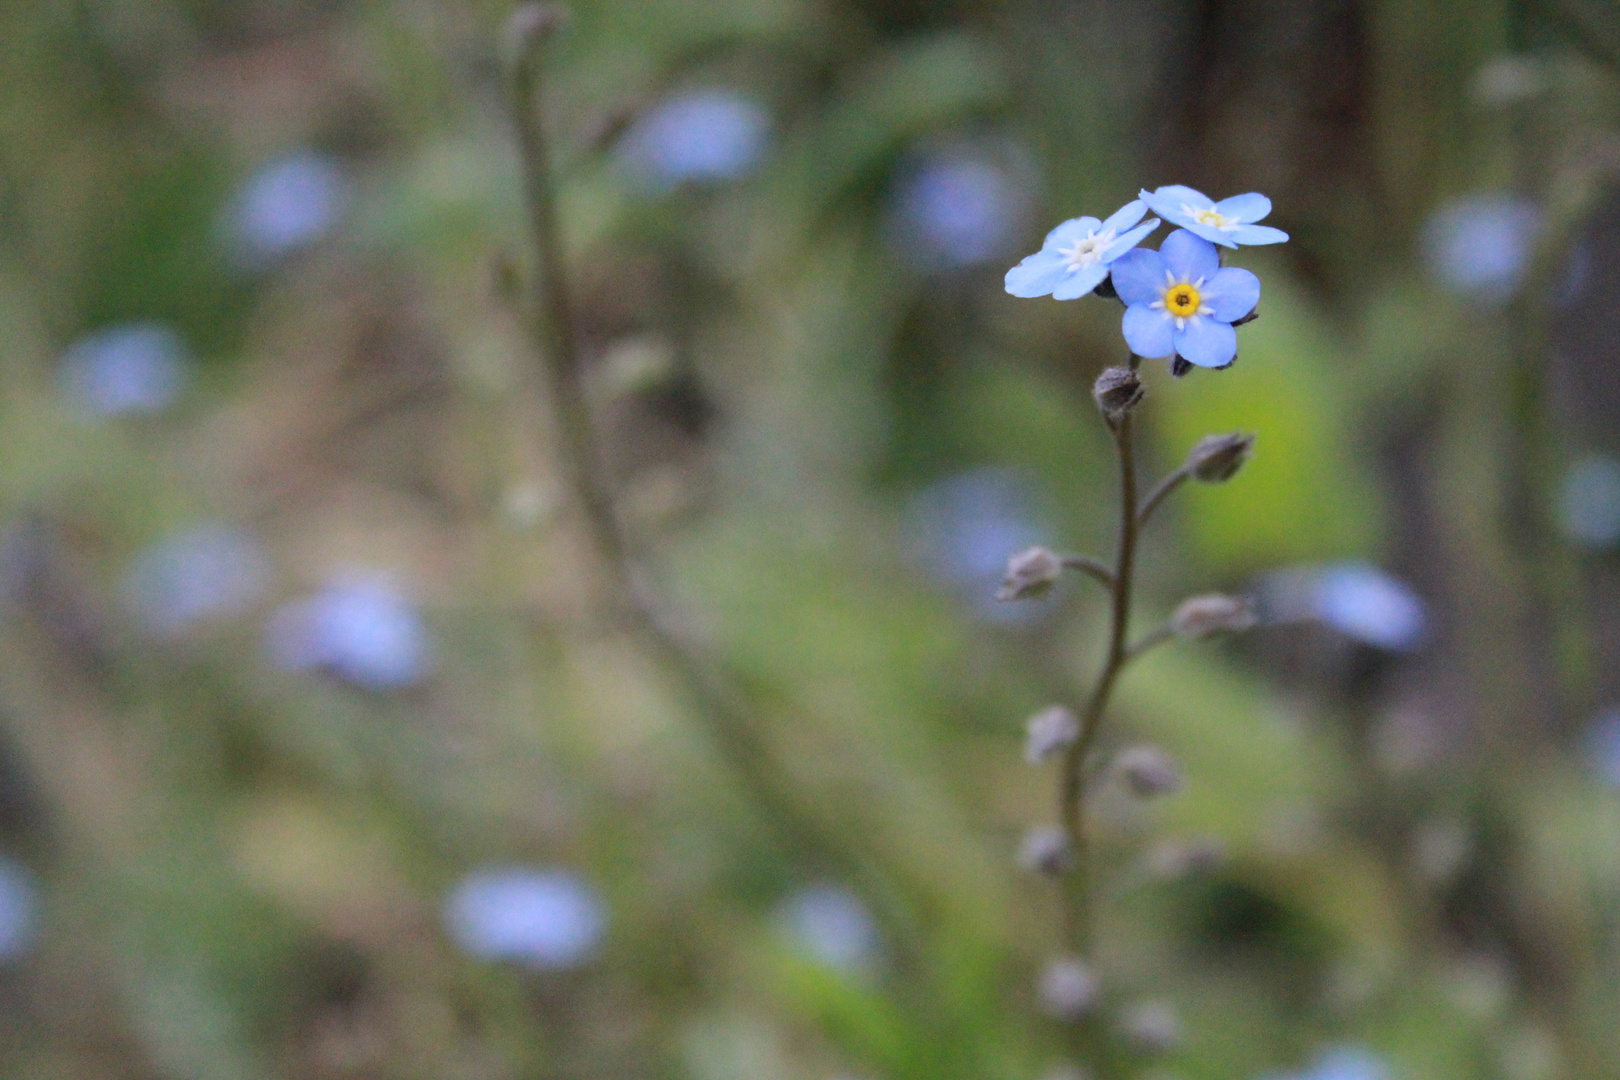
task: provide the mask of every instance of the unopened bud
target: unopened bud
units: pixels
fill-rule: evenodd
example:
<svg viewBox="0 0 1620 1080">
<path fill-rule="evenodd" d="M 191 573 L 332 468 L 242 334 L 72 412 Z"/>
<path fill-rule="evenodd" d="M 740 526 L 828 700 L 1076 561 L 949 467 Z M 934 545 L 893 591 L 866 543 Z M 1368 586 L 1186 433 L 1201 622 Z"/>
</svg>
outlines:
<svg viewBox="0 0 1620 1080">
<path fill-rule="evenodd" d="M 1148 1053 L 1163 1053 L 1174 1049 L 1181 1044 L 1183 1036 L 1181 1021 L 1173 1006 L 1163 1000 L 1148 1000 L 1133 1004 L 1122 1013 L 1119 1020 L 1120 1029 L 1130 1043 L 1139 1050 Z"/>
<path fill-rule="evenodd" d="M 1010 557 L 1002 584 L 996 595 L 997 600 L 1008 601 L 1035 598 L 1045 595 L 1061 576 L 1063 569 L 1062 559 L 1046 548 L 1037 546 L 1029 548 Z"/>
<path fill-rule="evenodd" d="M 1079 720 L 1071 710 L 1060 705 L 1053 705 L 1032 716 L 1027 723 L 1027 737 L 1025 747 L 1025 757 L 1029 764 L 1036 765 L 1065 750 L 1078 739 L 1080 732 Z"/>
<path fill-rule="evenodd" d="M 1239 433 L 1206 436 L 1193 447 L 1187 458 L 1186 467 L 1198 481 L 1210 483 L 1224 482 L 1232 478 L 1250 457 L 1255 440 L 1253 434 Z"/>
<path fill-rule="evenodd" d="M 1028 871 L 1053 876 L 1061 876 L 1073 866 L 1073 849 L 1066 832 L 1056 827 L 1043 826 L 1029 830 L 1022 843 L 1019 854 L 1019 864 Z"/>
<path fill-rule="evenodd" d="M 1155 746 L 1145 744 L 1127 748 L 1116 757 L 1113 768 L 1133 794 L 1144 799 L 1177 793 L 1182 789 L 1184 782 L 1180 767 L 1166 752 Z"/>
<path fill-rule="evenodd" d="M 1207 594 L 1189 598 L 1179 606 L 1171 619 L 1170 626 L 1177 636 L 1189 639 L 1200 639 L 1219 632 L 1243 632 L 1256 626 L 1256 616 L 1252 604 L 1248 599 L 1221 594 Z"/>
<path fill-rule="evenodd" d="M 1054 1018 L 1068 1022 L 1080 1021 L 1097 1003 L 1101 992 L 1100 980 L 1084 962 L 1074 957 L 1060 957 L 1050 962 L 1038 978 L 1037 995 L 1041 1009 Z"/>
<path fill-rule="evenodd" d="M 521 3 L 513 10 L 507 21 L 504 31 L 504 46 L 510 59 L 516 61 L 526 57 L 542 40 L 566 21 L 567 10 L 558 4 L 538 2 Z"/>
<path fill-rule="evenodd" d="M 1148 851 L 1144 859 L 1145 869 L 1154 877 L 1163 880 L 1177 880 L 1206 873 L 1218 867 L 1225 856 L 1225 848 L 1218 839 L 1202 838 L 1186 841 L 1170 840 L 1159 843 Z"/>
<path fill-rule="evenodd" d="M 1101 373 L 1094 384 L 1093 395 L 1097 405 L 1105 416 L 1116 417 L 1135 408 L 1143 400 L 1144 392 L 1138 372 L 1126 367 L 1109 367 Z"/>
</svg>

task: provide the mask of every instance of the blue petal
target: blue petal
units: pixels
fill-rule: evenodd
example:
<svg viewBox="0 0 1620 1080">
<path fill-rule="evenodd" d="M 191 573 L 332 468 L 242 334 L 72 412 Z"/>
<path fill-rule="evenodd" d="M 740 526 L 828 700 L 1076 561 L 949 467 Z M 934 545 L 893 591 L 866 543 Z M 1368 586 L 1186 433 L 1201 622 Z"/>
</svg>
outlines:
<svg viewBox="0 0 1620 1080">
<path fill-rule="evenodd" d="M 1233 239 L 1233 232 L 1223 230 L 1214 226 L 1198 222 L 1176 222 L 1184 228 L 1202 238 L 1216 244 L 1235 249 L 1238 245 Z M 1238 230 L 1249 226 L 1237 226 Z"/>
<path fill-rule="evenodd" d="M 1167 312 L 1155 310 L 1145 305 L 1132 305 L 1127 310 L 1123 318 L 1122 328 L 1127 345 L 1135 355 L 1150 358 L 1167 357 L 1175 351 L 1173 319 Z"/>
<path fill-rule="evenodd" d="M 1235 243 L 1246 245 L 1262 245 L 1286 242 L 1290 235 L 1281 230 L 1267 226 L 1246 224 L 1235 227 L 1230 234 Z"/>
<path fill-rule="evenodd" d="M 1160 253 L 1166 267 L 1178 282 L 1196 282 L 1213 278 L 1220 268 L 1219 256 L 1212 244 L 1205 239 L 1185 229 L 1178 229 L 1167 236 L 1160 246 Z"/>
<path fill-rule="evenodd" d="M 1097 231 L 1103 225 L 1098 219 L 1090 217 L 1080 217 L 1065 221 L 1050 231 L 1043 243 L 1043 250 L 1049 251 L 1061 247 L 1067 247 Z"/>
<path fill-rule="evenodd" d="M 1216 204 L 1215 209 L 1225 217 L 1238 222 L 1249 223 L 1259 221 L 1268 215 L 1273 207 L 1268 197 L 1258 193 L 1248 193 L 1225 199 Z"/>
<path fill-rule="evenodd" d="M 1144 190 L 1138 195 L 1152 210 L 1164 217 L 1179 216 L 1186 216 L 1182 211 L 1182 206 L 1190 206 L 1195 210 L 1209 209 L 1214 205 L 1212 200 L 1200 192 L 1182 185 L 1170 185 L 1160 187 L 1150 194 Z"/>
<path fill-rule="evenodd" d="M 1126 233 L 1101 253 L 1101 262 L 1105 264 L 1110 263 L 1137 245 L 1161 223 L 1158 219 L 1150 219 L 1149 221 Z"/>
<path fill-rule="evenodd" d="M 1150 304 L 1161 298 L 1167 284 L 1165 264 L 1159 253 L 1148 249 L 1135 248 L 1116 259 L 1111 266 L 1113 284 L 1121 300 L 1129 306 Z"/>
<path fill-rule="evenodd" d="M 1202 301 L 1211 307 L 1214 318 L 1222 322 L 1230 323 L 1252 311 L 1258 303 L 1261 290 L 1259 279 L 1252 273 L 1241 268 L 1229 267 L 1218 271 L 1200 292 Z"/>
<path fill-rule="evenodd" d="M 1174 351 L 1194 365 L 1209 368 L 1224 367 L 1236 357 L 1236 332 L 1229 324 L 1207 317 L 1198 316 L 1187 320 L 1183 328 L 1174 331 Z"/>
<path fill-rule="evenodd" d="M 1129 202 L 1101 224 L 1104 229 L 1111 229 L 1117 233 L 1135 226 L 1147 212 L 1147 206 L 1139 199 Z"/>
<path fill-rule="evenodd" d="M 1108 266 L 1101 261 L 1088 267 L 1070 272 L 1051 290 L 1054 300 L 1071 300 L 1090 293 L 1109 273 Z"/>
<path fill-rule="evenodd" d="M 1005 277 L 1005 288 L 1008 293 L 1023 298 L 1032 298 L 1049 294 L 1063 279 L 1069 264 L 1064 258 L 1049 249 L 1028 256 L 1019 264 L 1008 271 Z"/>
</svg>

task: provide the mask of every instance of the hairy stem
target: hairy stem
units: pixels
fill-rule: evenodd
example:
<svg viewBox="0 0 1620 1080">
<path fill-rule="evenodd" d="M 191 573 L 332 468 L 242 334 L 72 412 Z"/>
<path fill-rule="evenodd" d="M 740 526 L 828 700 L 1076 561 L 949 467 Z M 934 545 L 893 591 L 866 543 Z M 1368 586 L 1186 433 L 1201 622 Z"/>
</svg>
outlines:
<svg viewBox="0 0 1620 1080">
<path fill-rule="evenodd" d="M 1121 507 L 1117 555 L 1112 577 L 1109 644 L 1103 668 L 1082 713 L 1078 738 L 1068 749 L 1063 762 L 1059 798 L 1059 819 L 1074 852 L 1074 880 L 1068 892 L 1067 921 L 1068 946 L 1078 955 L 1089 955 L 1092 948 L 1093 896 L 1095 892 L 1084 809 L 1087 780 L 1085 762 L 1119 674 L 1132 653 L 1127 646 L 1132 581 L 1139 529 L 1131 415 L 1127 413 L 1111 423 L 1120 467 Z"/>
<path fill-rule="evenodd" d="M 1192 475 L 1190 470 L 1184 466 L 1169 474 L 1160 481 L 1143 501 L 1139 509 L 1135 513 L 1138 526 L 1145 524 L 1161 503 Z"/>
</svg>

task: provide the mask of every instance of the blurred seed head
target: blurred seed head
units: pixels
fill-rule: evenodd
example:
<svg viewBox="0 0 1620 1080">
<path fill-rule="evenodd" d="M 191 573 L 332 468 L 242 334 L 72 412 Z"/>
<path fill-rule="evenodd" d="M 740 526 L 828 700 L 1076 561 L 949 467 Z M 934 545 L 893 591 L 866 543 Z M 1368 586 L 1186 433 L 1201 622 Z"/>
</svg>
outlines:
<svg viewBox="0 0 1620 1080">
<path fill-rule="evenodd" d="M 447 899 L 444 914 L 447 931 L 456 944 L 472 956 L 488 960 L 508 960 L 543 969 L 564 969 L 580 965 L 596 951 L 607 925 L 607 910 L 593 888 L 573 871 L 519 867 L 491 867 L 474 871 L 461 880 Z"/>
<path fill-rule="evenodd" d="M 1220 632 L 1242 632 L 1253 628 L 1256 623 L 1256 616 L 1253 605 L 1248 599 L 1221 594 L 1206 594 L 1187 599 L 1177 609 L 1171 618 L 1171 627 L 1178 636 L 1187 639 L 1201 639 Z"/>
<path fill-rule="evenodd" d="M 1064 751 L 1078 739 L 1080 732 L 1079 720 L 1072 711 L 1062 705 L 1053 705 L 1037 713 L 1027 721 L 1027 736 L 1025 746 L 1025 758 L 1029 764 L 1036 765 Z"/>
<path fill-rule="evenodd" d="M 1183 1041 L 1183 1030 L 1179 1014 L 1171 1004 L 1163 1000 L 1153 999 L 1133 1003 L 1123 1010 L 1118 1021 L 1121 1032 L 1132 1046 L 1145 1053 L 1158 1054 L 1176 1049 Z"/>
<path fill-rule="evenodd" d="M 1101 372 L 1094 385 L 1093 396 L 1100 411 L 1107 417 L 1112 418 L 1134 409 L 1143 399 L 1145 393 L 1138 373 L 1127 367 L 1110 367 Z"/>
<path fill-rule="evenodd" d="M 1240 433 L 1206 436 L 1193 447 L 1188 456 L 1185 466 L 1196 480 L 1208 483 L 1217 483 L 1230 480 L 1251 456 L 1255 440 L 1254 434 Z"/>
<path fill-rule="evenodd" d="M 184 387 L 189 375 L 190 359 L 178 333 L 157 322 L 134 322 L 107 328 L 77 340 L 64 352 L 58 372 L 60 388 L 75 410 L 92 419 L 161 411 L 171 405 Z"/>
<path fill-rule="evenodd" d="M 616 148 L 617 157 L 636 180 L 653 193 L 668 192 L 686 184 L 714 184 L 739 179 L 752 171 L 767 148 L 771 127 L 769 112 L 754 99 L 729 89 L 711 87 L 679 91 L 657 103 L 634 120 Z"/>
<path fill-rule="evenodd" d="M 1185 783 L 1180 767 L 1171 756 L 1159 747 L 1147 743 L 1122 750 L 1115 758 L 1112 768 L 1130 792 L 1140 798 L 1152 798 L 1178 793 Z"/>
<path fill-rule="evenodd" d="M 1019 863 L 1026 871 L 1059 877 L 1073 867 L 1074 852 L 1067 833 L 1062 829 L 1050 826 L 1034 827 L 1027 832 L 1022 842 L 1019 854 Z"/>
<path fill-rule="evenodd" d="M 1172 881 L 1207 873 L 1217 868 L 1225 858 L 1225 846 L 1216 838 L 1200 838 L 1191 840 L 1164 840 L 1151 847 L 1144 856 L 1144 867 L 1151 876 L 1163 880 Z"/>
<path fill-rule="evenodd" d="M 1040 974 L 1037 984 L 1037 999 L 1041 1009 L 1051 1017 L 1066 1022 L 1076 1022 L 1089 1013 L 1099 1002 L 1102 988 L 1100 980 L 1088 965 L 1076 957 L 1064 956 L 1051 960 Z"/>
<path fill-rule="evenodd" d="M 1523 55 L 1505 54 L 1493 58 L 1484 64 L 1476 74 L 1470 88 L 1473 98 L 1482 105 L 1493 108 L 1505 108 L 1536 97 L 1546 89 L 1547 80 L 1543 68 L 1533 58 Z"/>
<path fill-rule="evenodd" d="M 1017 553 L 1009 558 L 1005 575 L 995 597 L 1003 602 L 1042 597 L 1047 594 L 1062 575 L 1063 567 L 1062 559 L 1045 547 L 1034 546 Z"/>
<path fill-rule="evenodd" d="M 568 10 L 561 4 L 527 2 L 519 5 L 512 11 L 503 30 L 502 41 L 503 54 L 509 64 L 520 63 L 551 34 L 566 24 L 568 17 Z"/>
</svg>

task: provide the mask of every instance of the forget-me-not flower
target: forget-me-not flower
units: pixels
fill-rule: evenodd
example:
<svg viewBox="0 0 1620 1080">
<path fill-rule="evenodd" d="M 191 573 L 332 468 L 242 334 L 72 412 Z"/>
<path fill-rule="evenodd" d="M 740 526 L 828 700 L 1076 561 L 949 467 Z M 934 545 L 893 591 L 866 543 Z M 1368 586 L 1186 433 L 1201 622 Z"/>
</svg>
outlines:
<svg viewBox="0 0 1620 1080">
<path fill-rule="evenodd" d="M 1041 251 L 1027 257 L 1017 266 L 1008 271 L 1005 278 L 1006 291 L 1017 297 L 1030 298 L 1051 294 L 1057 300 L 1075 299 L 1092 291 L 1109 275 L 1110 264 L 1134 247 L 1161 223 L 1156 219 L 1137 225 L 1148 210 L 1141 200 L 1133 200 L 1105 221 L 1089 217 L 1072 219 L 1059 225 L 1047 235 Z"/>
<path fill-rule="evenodd" d="M 1270 214 L 1272 202 L 1260 193 L 1247 193 L 1215 202 L 1200 192 L 1182 185 L 1171 185 L 1158 188 L 1154 192 L 1140 191 L 1139 199 L 1162 218 L 1211 242 L 1232 248 L 1242 245 L 1261 245 L 1285 242 L 1290 238 L 1286 232 L 1270 227 L 1253 224 Z"/>
<path fill-rule="evenodd" d="M 1123 321 L 1124 338 L 1134 354 L 1148 358 L 1178 356 L 1200 367 L 1221 368 L 1235 360 L 1237 335 L 1231 324 L 1256 309 L 1261 289 L 1258 277 L 1244 269 L 1220 267 L 1215 245 L 1180 228 L 1167 236 L 1158 252 L 1141 248 L 1126 253 L 1114 261 L 1111 272 L 1115 289 L 1127 308 Z"/>
</svg>

